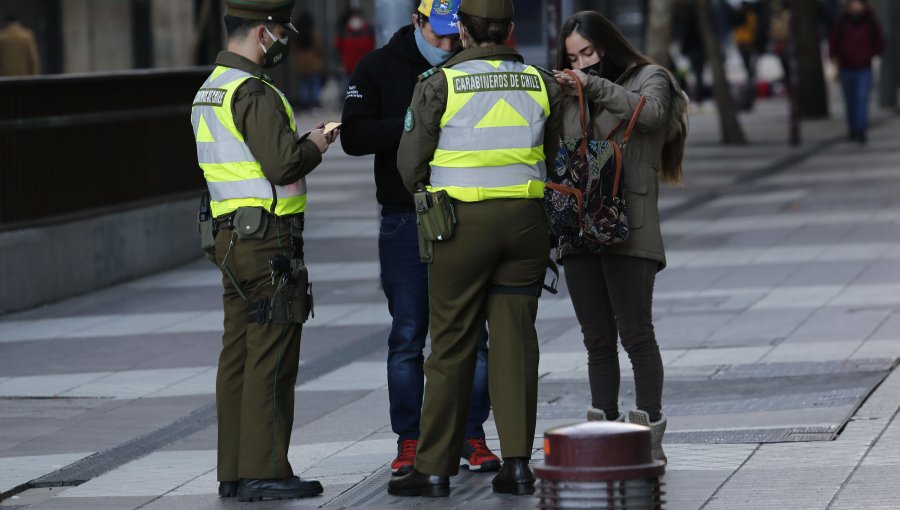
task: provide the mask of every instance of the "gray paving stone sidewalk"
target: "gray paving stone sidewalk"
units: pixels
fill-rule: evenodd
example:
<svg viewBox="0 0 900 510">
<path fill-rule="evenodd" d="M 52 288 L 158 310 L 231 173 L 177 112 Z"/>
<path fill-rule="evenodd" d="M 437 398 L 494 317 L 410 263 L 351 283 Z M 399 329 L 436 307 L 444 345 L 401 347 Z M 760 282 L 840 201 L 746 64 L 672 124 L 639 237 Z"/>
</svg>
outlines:
<svg viewBox="0 0 900 510">
<path fill-rule="evenodd" d="M 664 189 L 662 201 L 669 267 L 658 275 L 654 315 L 667 375 L 664 403 L 671 425 L 665 446 L 670 460 L 664 479 L 668 509 L 883 509 L 900 507 L 900 375 L 894 370 L 900 349 L 900 119 L 878 111 L 868 147 L 846 143 L 841 119 L 804 123 L 804 146 L 787 147 L 786 104 L 770 99 L 742 118 L 751 144 L 738 148 L 717 144 L 717 120 L 710 111 L 693 115 L 683 187 Z M 247 506 L 215 497 L 215 426 L 208 423 L 221 321 L 219 275 L 203 260 L 187 266 L 67 301 L 0 318 L 0 493 L 9 494 L 0 508 L 69 509 L 208 509 Z M 377 222 L 369 159 L 348 158 L 334 148 L 311 178 L 307 257 L 316 286 L 317 317 L 305 327 L 291 462 L 300 475 L 321 479 L 327 492 L 317 499 L 253 504 L 261 508 L 533 508 L 536 500 L 491 494 L 488 476 L 464 472 L 454 480 L 450 499 L 395 499 L 384 492 L 395 444 L 388 417 L 385 367 L 387 308 L 378 286 Z M 542 347 L 539 430 L 582 420 L 589 402 L 586 361 L 574 313 L 564 286 L 559 296 L 541 298 L 538 326 Z M 62 480 L 70 486 L 22 490 L 48 474 L 87 473 L 102 461 L 112 469 L 86 480 Z M 623 353 L 622 406 L 633 406 L 633 386 Z M 486 423 L 490 446 L 500 449 L 492 420 Z M 543 460 L 540 437 L 535 442 L 534 462 Z"/>
</svg>

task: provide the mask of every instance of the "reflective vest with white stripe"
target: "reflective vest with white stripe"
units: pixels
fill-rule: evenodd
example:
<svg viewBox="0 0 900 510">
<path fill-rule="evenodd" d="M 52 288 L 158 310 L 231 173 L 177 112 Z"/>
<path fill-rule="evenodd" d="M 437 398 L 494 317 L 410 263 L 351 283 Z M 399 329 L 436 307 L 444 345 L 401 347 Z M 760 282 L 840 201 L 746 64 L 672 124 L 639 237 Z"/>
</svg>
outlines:
<svg viewBox="0 0 900 510">
<path fill-rule="evenodd" d="M 218 217 L 228 214 L 241 207 L 262 207 L 278 216 L 296 214 L 304 211 L 307 203 L 305 178 L 286 186 L 275 186 L 265 177 L 260 163 L 253 155 L 235 124 L 232 107 L 235 92 L 246 80 L 258 78 L 242 70 L 222 66 L 218 66 L 199 90 L 193 102 L 192 115 L 199 165 L 203 172 L 210 192 L 212 215 Z M 286 98 L 277 88 L 263 81 L 280 95 L 290 121 L 290 128 L 296 134 L 296 127 L 293 110 Z"/>
<path fill-rule="evenodd" d="M 550 113 L 549 99 L 543 80 L 535 68 L 518 62 L 474 60 L 464 62 L 443 70 L 448 83 L 447 105 L 441 121 L 438 146 L 431 162 L 430 190 L 444 190 L 455 199 L 470 202 L 501 198 L 543 198 L 546 169 L 543 145 L 544 128 Z"/>
</svg>

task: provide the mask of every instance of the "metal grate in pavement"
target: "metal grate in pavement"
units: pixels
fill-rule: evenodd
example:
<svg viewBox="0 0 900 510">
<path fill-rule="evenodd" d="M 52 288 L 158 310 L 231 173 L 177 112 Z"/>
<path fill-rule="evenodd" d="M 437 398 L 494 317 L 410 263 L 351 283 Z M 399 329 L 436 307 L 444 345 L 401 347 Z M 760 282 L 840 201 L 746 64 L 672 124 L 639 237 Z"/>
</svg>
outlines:
<svg viewBox="0 0 900 510">
<path fill-rule="evenodd" d="M 387 484 L 391 477 L 387 464 L 383 469 L 323 507 L 327 509 L 364 508 L 412 508 L 437 509 L 475 508 L 534 509 L 537 501 L 535 496 L 513 496 L 496 494 L 492 492 L 491 481 L 496 473 L 478 473 L 461 470 L 457 476 L 450 478 L 451 490 L 449 498 L 398 497 L 387 494 Z"/>
<path fill-rule="evenodd" d="M 665 436 L 665 443 L 702 444 L 770 443 L 791 442 L 824 441 L 832 440 L 840 429 L 836 426 L 831 427 L 795 427 L 760 429 L 741 429 L 708 431 L 672 432 L 667 432 Z"/>
<path fill-rule="evenodd" d="M 814 375 L 877 372 L 883 372 L 890 371 L 896 363 L 893 359 L 863 359 L 859 360 L 849 360 L 810 362 L 790 362 L 749 364 L 729 366 L 716 375 L 714 379 L 736 379 L 778 377 L 789 376 L 796 377 Z"/>
</svg>

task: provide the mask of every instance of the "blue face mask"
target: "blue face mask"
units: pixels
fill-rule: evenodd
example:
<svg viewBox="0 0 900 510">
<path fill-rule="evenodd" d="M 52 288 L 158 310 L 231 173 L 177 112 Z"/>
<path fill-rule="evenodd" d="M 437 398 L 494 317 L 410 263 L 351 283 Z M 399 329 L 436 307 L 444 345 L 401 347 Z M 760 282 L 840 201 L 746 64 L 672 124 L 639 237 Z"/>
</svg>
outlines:
<svg viewBox="0 0 900 510">
<path fill-rule="evenodd" d="M 432 45 L 424 39 L 419 27 L 415 25 L 415 39 L 419 52 L 431 66 L 437 66 L 441 64 L 452 56 L 454 52 L 443 50 Z"/>
</svg>

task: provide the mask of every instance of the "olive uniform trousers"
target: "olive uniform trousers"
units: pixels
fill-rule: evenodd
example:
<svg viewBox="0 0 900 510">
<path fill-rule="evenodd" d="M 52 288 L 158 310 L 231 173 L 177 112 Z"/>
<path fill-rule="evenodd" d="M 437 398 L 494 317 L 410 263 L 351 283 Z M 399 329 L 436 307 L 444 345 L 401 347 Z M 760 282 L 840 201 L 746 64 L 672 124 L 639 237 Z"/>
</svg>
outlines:
<svg viewBox="0 0 900 510">
<path fill-rule="evenodd" d="M 503 457 L 530 457 L 534 439 L 537 403 L 539 348 L 535 325 L 538 303 L 537 294 L 497 293 L 496 286 L 519 289 L 541 283 L 545 274 L 550 247 L 545 214 L 541 200 L 515 199 L 498 199 L 472 203 L 455 201 L 457 228 L 451 239 L 434 243 L 434 259 L 429 268 L 429 296 L 431 315 L 431 353 L 424 366 L 426 383 L 419 442 L 415 466 L 419 472 L 450 477 L 458 472 L 479 339 L 483 325 L 487 319 L 489 334 L 489 389 Z"/>
<path fill-rule="evenodd" d="M 220 230 L 216 237 L 216 261 L 219 265 L 227 255 L 227 264 L 248 299 L 243 299 L 228 276 L 223 275 L 224 329 L 216 383 L 216 396 L 218 423 L 218 481 L 236 481 L 241 478 L 258 479 L 291 478 L 293 472 L 287 457 L 294 417 L 294 389 L 298 373 L 301 325 L 286 326 L 267 323 L 248 323 L 248 305 L 272 296 L 275 290 L 269 268 L 269 258 L 275 254 L 291 256 L 290 228 L 287 222 L 270 216 L 264 237 L 260 239 L 238 239 L 231 229 Z"/>
</svg>

